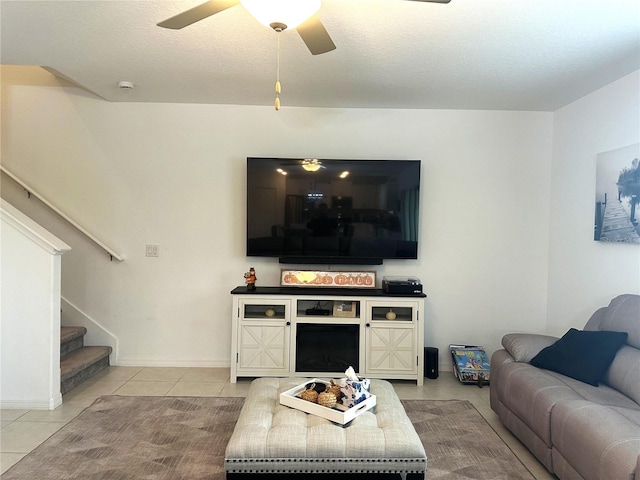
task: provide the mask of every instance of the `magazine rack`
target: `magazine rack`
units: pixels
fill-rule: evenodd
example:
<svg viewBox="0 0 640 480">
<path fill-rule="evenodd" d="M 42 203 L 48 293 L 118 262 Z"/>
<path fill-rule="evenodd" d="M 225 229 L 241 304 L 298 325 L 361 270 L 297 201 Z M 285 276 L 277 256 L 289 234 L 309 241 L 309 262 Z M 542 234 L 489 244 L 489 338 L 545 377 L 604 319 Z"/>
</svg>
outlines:
<svg viewBox="0 0 640 480">
<path fill-rule="evenodd" d="M 487 354 L 482 346 L 451 344 L 449 348 L 452 356 L 454 373 L 457 379 L 464 384 L 475 384 L 481 387 L 485 384 L 489 384 L 490 378 L 490 361 Z"/>
</svg>

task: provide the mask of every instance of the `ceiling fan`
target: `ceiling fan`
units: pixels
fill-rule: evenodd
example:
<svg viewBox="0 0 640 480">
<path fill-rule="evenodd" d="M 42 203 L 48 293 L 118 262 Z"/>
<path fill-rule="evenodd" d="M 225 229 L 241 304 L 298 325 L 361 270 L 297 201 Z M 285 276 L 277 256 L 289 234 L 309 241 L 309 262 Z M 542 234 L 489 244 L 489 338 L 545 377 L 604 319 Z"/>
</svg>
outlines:
<svg viewBox="0 0 640 480">
<path fill-rule="evenodd" d="M 157 24 L 161 27 L 173 29 L 180 29 L 241 3 L 259 22 L 280 32 L 288 28 L 296 29 L 302 39 L 313 55 L 325 53 L 335 49 L 336 47 L 316 13 L 320 9 L 321 0 L 211 0 L 176 15 Z M 448 3 L 452 0 L 409 0 L 414 1 L 438 3 Z"/>
</svg>

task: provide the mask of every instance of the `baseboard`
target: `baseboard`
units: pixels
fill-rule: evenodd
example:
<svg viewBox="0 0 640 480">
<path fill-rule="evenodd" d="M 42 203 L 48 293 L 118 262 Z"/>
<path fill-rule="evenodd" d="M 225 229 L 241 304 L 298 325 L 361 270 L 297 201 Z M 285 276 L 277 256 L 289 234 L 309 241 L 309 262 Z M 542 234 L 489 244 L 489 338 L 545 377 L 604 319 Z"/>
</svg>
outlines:
<svg viewBox="0 0 640 480">
<path fill-rule="evenodd" d="M 2 398 L 0 401 L 0 408 L 5 409 L 37 410 L 52 410 L 63 404 L 62 403 L 62 395 L 58 393 L 51 398 L 31 398 L 27 397 L 11 398 Z"/>
<path fill-rule="evenodd" d="M 120 366 L 151 367 L 178 367 L 211 368 L 230 368 L 230 361 L 228 358 L 222 359 L 197 360 L 193 359 L 190 360 L 174 359 L 146 358 L 134 357 L 120 357 L 115 365 Z"/>
</svg>

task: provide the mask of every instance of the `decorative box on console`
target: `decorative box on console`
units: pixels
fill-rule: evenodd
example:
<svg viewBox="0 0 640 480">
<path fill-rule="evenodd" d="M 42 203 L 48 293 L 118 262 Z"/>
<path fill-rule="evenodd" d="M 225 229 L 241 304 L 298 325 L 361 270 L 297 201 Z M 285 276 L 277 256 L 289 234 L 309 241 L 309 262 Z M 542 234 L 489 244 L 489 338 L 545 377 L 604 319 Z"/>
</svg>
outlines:
<svg viewBox="0 0 640 480">
<path fill-rule="evenodd" d="M 350 288 L 376 288 L 376 271 L 332 271 L 310 270 L 297 270 L 281 269 L 280 286 L 311 287 Z"/>
<path fill-rule="evenodd" d="M 320 383 L 327 384 L 330 382 L 314 378 L 303 383 L 280 394 L 280 404 L 294 408 L 326 419 L 339 424 L 344 425 L 376 405 L 376 396 L 372 394 L 365 400 L 351 408 L 345 406 L 338 403 L 334 408 L 328 408 L 318 404 L 310 402 L 299 397 L 300 393 L 304 391 L 308 383 Z"/>
</svg>

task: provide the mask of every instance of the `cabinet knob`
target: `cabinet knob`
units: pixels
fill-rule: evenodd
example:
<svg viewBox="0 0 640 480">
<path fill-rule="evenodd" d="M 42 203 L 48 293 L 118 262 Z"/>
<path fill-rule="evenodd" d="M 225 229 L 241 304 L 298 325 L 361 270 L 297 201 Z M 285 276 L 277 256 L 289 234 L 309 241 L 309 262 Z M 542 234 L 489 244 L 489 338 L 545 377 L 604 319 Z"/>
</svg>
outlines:
<svg viewBox="0 0 640 480">
<path fill-rule="evenodd" d="M 366 325 L 366 327 L 370 327 L 370 323 L 366 323 L 365 327 Z"/>
<path fill-rule="evenodd" d="M 289 322 L 288 320 L 286 323 L 287 326 L 290 326 L 291 324 L 290 320 Z"/>
</svg>

